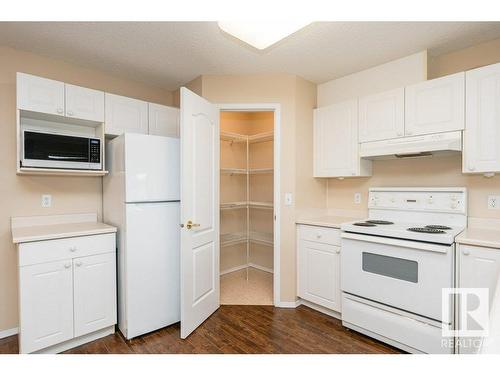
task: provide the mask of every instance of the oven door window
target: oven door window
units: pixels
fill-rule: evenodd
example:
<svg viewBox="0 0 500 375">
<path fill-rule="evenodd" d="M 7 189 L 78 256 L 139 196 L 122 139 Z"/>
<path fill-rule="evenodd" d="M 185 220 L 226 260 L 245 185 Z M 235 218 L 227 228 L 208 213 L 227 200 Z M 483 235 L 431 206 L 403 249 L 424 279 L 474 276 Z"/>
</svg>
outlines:
<svg viewBox="0 0 500 375">
<path fill-rule="evenodd" d="M 418 283 L 418 264 L 415 260 L 410 260 L 366 252 L 362 252 L 362 267 L 363 271 L 398 279 L 415 283 Z"/>
<path fill-rule="evenodd" d="M 47 160 L 60 161 L 89 162 L 89 145 L 88 138 L 68 136 L 24 131 L 24 155 L 25 159 Z"/>
</svg>

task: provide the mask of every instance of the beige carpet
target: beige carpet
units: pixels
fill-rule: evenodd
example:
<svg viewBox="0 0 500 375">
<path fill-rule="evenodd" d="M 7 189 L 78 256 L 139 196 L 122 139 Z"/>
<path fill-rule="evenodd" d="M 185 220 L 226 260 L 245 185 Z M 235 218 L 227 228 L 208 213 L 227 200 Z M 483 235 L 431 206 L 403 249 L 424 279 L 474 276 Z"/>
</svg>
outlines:
<svg viewBox="0 0 500 375">
<path fill-rule="evenodd" d="M 249 267 L 248 272 L 249 276 L 246 280 L 246 271 L 245 269 L 227 274 L 221 276 L 220 290 L 220 303 L 224 305 L 273 305 L 273 274 Z"/>
</svg>

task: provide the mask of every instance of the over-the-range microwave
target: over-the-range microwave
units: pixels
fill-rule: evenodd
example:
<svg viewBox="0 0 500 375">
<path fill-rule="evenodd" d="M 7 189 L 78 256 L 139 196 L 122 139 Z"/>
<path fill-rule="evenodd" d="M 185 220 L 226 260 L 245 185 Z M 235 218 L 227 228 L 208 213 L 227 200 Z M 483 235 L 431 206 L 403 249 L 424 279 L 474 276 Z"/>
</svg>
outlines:
<svg viewBox="0 0 500 375">
<path fill-rule="evenodd" d="M 21 140 L 22 144 L 21 167 L 46 168 L 69 169 L 96 170 L 102 169 L 101 154 L 101 141 L 99 138 L 44 132 L 28 129 L 23 129 Z"/>
</svg>

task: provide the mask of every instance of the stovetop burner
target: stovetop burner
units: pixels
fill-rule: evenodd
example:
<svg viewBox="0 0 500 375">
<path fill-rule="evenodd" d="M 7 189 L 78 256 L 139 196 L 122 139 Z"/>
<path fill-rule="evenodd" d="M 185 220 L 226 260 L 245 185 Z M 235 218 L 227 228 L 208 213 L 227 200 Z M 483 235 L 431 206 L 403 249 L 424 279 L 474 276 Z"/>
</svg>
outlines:
<svg viewBox="0 0 500 375">
<path fill-rule="evenodd" d="M 366 223 L 374 224 L 385 225 L 390 225 L 394 224 L 394 222 L 383 220 L 366 220 Z"/>
<path fill-rule="evenodd" d="M 413 227 L 407 229 L 408 231 L 424 233 L 437 234 L 447 233 L 444 230 L 426 227 Z"/>
<path fill-rule="evenodd" d="M 358 222 L 353 224 L 354 226 L 371 227 L 375 227 L 376 225 L 377 224 L 366 222 Z"/>
<path fill-rule="evenodd" d="M 426 225 L 425 228 L 435 229 L 442 230 L 451 230 L 452 228 L 448 226 L 442 225 Z"/>
</svg>

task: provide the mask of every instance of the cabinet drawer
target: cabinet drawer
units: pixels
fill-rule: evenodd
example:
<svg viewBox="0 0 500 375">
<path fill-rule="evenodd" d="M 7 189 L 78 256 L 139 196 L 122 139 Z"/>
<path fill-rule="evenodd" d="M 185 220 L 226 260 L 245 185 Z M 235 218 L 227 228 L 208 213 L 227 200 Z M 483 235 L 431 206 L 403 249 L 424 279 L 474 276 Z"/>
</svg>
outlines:
<svg viewBox="0 0 500 375">
<path fill-rule="evenodd" d="M 19 266 L 23 266 L 79 257 L 84 256 L 99 254 L 116 251 L 115 237 L 115 233 L 108 233 L 99 235 L 85 236 L 25 243 L 19 244 Z"/>
<path fill-rule="evenodd" d="M 298 229 L 299 239 L 304 240 L 323 243 L 340 246 L 340 230 L 333 228 L 328 228 L 324 227 L 303 225 L 299 225 Z"/>
</svg>

